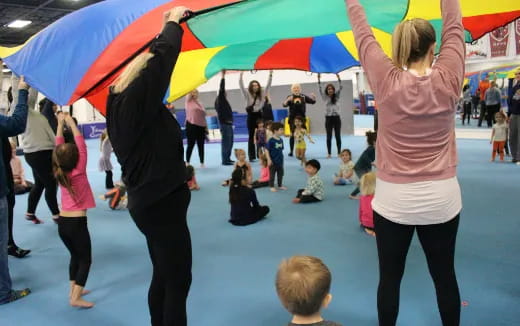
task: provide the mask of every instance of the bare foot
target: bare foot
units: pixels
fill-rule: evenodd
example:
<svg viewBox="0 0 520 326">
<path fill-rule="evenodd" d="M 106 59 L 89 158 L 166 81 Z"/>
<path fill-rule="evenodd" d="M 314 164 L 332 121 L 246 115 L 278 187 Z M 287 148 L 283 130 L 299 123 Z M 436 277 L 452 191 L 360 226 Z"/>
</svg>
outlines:
<svg viewBox="0 0 520 326">
<path fill-rule="evenodd" d="M 299 198 L 295 198 L 291 201 L 296 204 L 299 203 L 300 203 L 300 199 Z"/>
<path fill-rule="evenodd" d="M 269 191 L 273 192 L 277 192 L 277 189 L 273 187 L 269 189 L 271 190 Z"/>
<path fill-rule="evenodd" d="M 374 231 L 367 228 L 364 229 L 366 233 L 370 235 L 375 237 L 376 235 L 376 233 Z"/>
<path fill-rule="evenodd" d="M 359 196 L 357 196 L 349 195 L 349 198 L 352 199 L 359 199 Z"/>
<path fill-rule="evenodd" d="M 205 168 L 206 167 L 205 164 L 201 164 L 200 167 L 201 168 Z"/>
<path fill-rule="evenodd" d="M 329 156 L 328 154 L 326 158 L 328 159 L 332 158 L 331 157 L 330 153 Z"/>
<path fill-rule="evenodd" d="M 280 190 L 287 190 L 288 188 L 284 186 L 279 187 Z"/>
<path fill-rule="evenodd" d="M 70 305 L 73 307 L 84 308 L 88 309 L 93 307 L 95 305 L 93 302 L 89 302 L 81 298 L 74 300 L 71 299 L 70 301 Z"/>
</svg>

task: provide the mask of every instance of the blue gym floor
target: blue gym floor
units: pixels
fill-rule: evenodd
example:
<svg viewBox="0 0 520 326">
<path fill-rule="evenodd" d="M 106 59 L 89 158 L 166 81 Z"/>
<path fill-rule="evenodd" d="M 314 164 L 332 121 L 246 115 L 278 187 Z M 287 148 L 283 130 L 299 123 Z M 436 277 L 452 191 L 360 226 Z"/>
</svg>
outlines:
<svg viewBox="0 0 520 326">
<path fill-rule="evenodd" d="M 281 259 L 296 254 L 314 255 L 322 258 L 331 270 L 333 277 L 331 306 L 322 313 L 326 318 L 340 322 L 345 326 L 377 326 L 376 299 L 378 269 L 375 239 L 362 232 L 358 225 L 357 202 L 346 198 L 351 186 L 335 187 L 330 182 L 339 162 L 337 158 L 326 160 L 324 136 L 318 136 L 316 144 L 308 144 L 308 158 L 318 158 L 323 165 L 320 173 L 326 184 L 326 198 L 321 204 L 295 205 L 290 202 L 297 189 L 305 186 L 306 176 L 294 158 L 286 158 L 285 183 L 290 190 L 273 194 L 266 188 L 257 191 L 260 202 L 272 208 L 266 220 L 248 227 L 234 227 L 227 222 L 229 214 L 228 189 L 219 184 L 230 175 L 232 168 L 220 166 L 220 144 L 206 145 L 207 169 L 197 169 L 197 177 L 202 189 L 193 193 L 188 215 L 193 241 L 193 282 L 188 302 L 189 324 L 197 326 L 226 326 L 235 325 L 264 326 L 284 325 L 291 318 L 279 303 L 274 286 L 275 271 Z M 42 197 L 37 213 L 46 223 L 34 225 L 24 220 L 27 196 L 18 196 L 15 211 L 15 239 L 19 246 L 33 250 L 31 256 L 21 260 L 8 258 L 15 288 L 30 287 L 34 293 L 20 301 L 0 307 L 0 326 L 82 326 L 86 325 L 129 326 L 149 325 L 146 294 L 151 274 L 151 268 L 144 239 L 131 220 L 127 211 L 112 211 L 97 196 L 104 192 L 104 174 L 98 171 L 99 144 L 97 140 L 88 142 L 89 156 L 88 174 L 99 207 L 89 211 L 89 225 L 93 246 L 93 264 L 87 286 L 93 292 L 85 298 L 97 304 L 92 310 L 77 310 L 68 305 L 68 253 L 58 236 L 56 227 Z M 464 203 L 457 246 L 456 264 L 462 299 L 468 304 L 462 307 L 462 325 L 511 326 L 520 325 L 520 282 L 518 277 L 520 268 L 520 216 L 518 206 L 520 190 L 520 167 L 510 163 L 490 163 L 490 144 L 484 140 L 458 140 L 459 174 Z M 402 286 L 399 325 L 420 326 L 437 326 L 441 324 L 437 309 L 434 290 L 421 249 L 415 237 L 410 250 Z M 355 160 L 365 147 L 364 137 L 343 137 L 343 147 L 352 149 Z M 117 181 L 121 172 L 117 166 L 114 174 Z M 198 168 L 198 156 L 195 150 L 193 160 Z M 235 148 L 246 148 L 246 143 L 237 143 Z M 258 176 L 258 163 L 254 163 L 255 175 Z M 27 178 L 31 179 L 30 169 L 26 169 Z"/>
</svg>

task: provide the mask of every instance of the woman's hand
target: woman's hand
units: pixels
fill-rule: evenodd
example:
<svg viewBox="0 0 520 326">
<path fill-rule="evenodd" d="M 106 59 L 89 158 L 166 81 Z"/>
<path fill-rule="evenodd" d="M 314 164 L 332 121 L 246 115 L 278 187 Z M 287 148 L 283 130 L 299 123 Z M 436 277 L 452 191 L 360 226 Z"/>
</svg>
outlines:
<svg viewBox="0 0 520 326">
<path fill-rule="evenodd" d="M 29 85 L 25 82 L 24 76 L 20 76 L 18 88 L 21 89 L 27 90 L 29 89 Z"/>
<path fill-rule="evenodd" d="M 171 22 L 179 23 L 180 19 L 184 16 L 189 9 L 186 7 L 182 6 L 178 6 L 164 13 L 164 24 Z"/>
<path fill-rule="evenodd" d="M 64 125 L 65 121 L 65 113 L 61 112 L 58 112 L 57 115 L 58 124 L 62 126 Z"/>
<path fill-rule="evenodd" d="M 65 122 L 67 125 L 67 126 L 71 127 L 76 124 L 75 123 L 75 122 L 70 114 L 66 113 L 64 113 L 64 118 Z"/>
</svg>

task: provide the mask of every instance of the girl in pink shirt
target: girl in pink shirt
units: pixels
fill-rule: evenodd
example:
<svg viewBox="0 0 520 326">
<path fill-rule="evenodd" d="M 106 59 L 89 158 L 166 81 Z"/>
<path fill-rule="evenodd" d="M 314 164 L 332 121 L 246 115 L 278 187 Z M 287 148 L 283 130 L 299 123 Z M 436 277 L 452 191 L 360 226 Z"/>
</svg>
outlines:
<svg viewBox="0 0 520 326">
<path fill-rule="evenodd" d="M 255 188 L 266 187 L 269 185 L 270 171 L 267 158 L 265 153 L 266 149 L 265 148 L 259 151 L 259 158 L 261 165 L 260 176 L 258 180 L 256 180 L 251 184 L 252 188 Z"/>
<path fill-rule="evenodd" d="M 370 172 L 363 175 L 360 181 L 360 190 L 361 192 L 359 208 L 359 219 L 361 227 L 363 227 L 366 233 L 370 235 L 375 236 L 374 227 L 374 223 L 372 205 L 372 201 L 374 197 L 376 182 L 376 175 L 374 172 Z"/>
<path fill-rule="evenodd" d="M 70 291 L 69 295 L 70 305 L 74 307 L 89 308 L 93 307 L 94 303 L 86 301 L 81 296 L 89 292 L 84 289 L 88 276 L 91 263 L 91 242 L 87 224 L 87 209 L 95 207 L 94 197 L 86 175 L 87 151 L 85 141 L 71 116 L 67 114 L 59 114 L 58 119 L 58 127 L 56 139 L 56 147 L 53 152 L 53 170 L 61 191 L 61 209 L 58 224 L 58 231 L 60 237 L 71 254 L 69 269 Z M 71 129 L 76 143 L 64 143 L 63 130 L 65 124 Z"/>
</svg>

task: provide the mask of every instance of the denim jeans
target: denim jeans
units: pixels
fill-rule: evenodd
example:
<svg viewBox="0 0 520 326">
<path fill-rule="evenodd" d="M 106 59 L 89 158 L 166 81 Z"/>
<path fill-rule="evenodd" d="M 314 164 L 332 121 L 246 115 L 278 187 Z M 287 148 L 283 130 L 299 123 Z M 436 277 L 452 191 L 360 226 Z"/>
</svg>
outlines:
<svg viewBox="0 0 520 326">
<path fill-rule="evenodd" d="M 0 304 L 5 303 L 9 298 L 11 291 L 12 284 L 11 279 L 9 274 L 8 263 L 7 245 L 8 239 L 8 208 L 6 196 L 0 198 Z"/>
<path fill-rule="evenodd" d="M 221 123 L 220 126 L 220 130 L 222 139 L 221 146 L 221 152 L 222 164 L 228 163 L 231 159 L 230 157 L 231 155 L 233 144 L 234 138 L 233 125 L 231 124 L 227 124 Z"/>
</svg>

